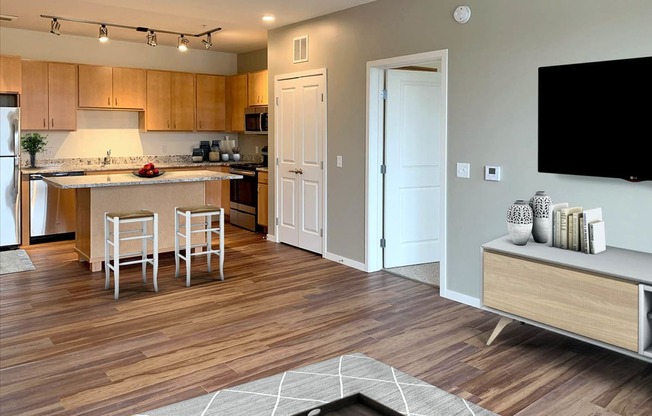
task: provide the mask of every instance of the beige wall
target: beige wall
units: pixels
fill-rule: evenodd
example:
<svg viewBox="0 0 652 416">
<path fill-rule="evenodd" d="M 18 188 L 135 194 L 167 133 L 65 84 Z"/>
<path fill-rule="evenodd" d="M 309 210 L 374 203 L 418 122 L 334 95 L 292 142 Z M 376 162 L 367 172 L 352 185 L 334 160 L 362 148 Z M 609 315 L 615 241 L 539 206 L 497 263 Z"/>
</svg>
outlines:
<svg viewBox="0 0 652 416">
<path fill-rule="evenodd" d="M 106 44 L 100 44 L 96 39 L 66 35 L 56 36 L 46 33 L 4 28 L 0 28 L 0 54 L 17 55 L 27 59 L 102 65 L 229 75 L 237 73 L 237 55 L 212 51 L 190 49 L 182 54 L 175 47 L 164 46 L 151 47 L 146 45 L 112 40 Z M 200 140 L 217 140 L 228 134 L 232 139 L 239 136 L 234 133 L 152 132 L 141 132 L 138 128 L 138 113 L 127 111 L 106 111 L 78 110 L 78 129 L 73 132 L 47 132 L 48 144 L 46 152 L 40 156 L 48 158 L 103 157 L 109 148 L 114 156 L 168 155 L 190 155 L 193 147 L 198 147 Z"/>
<path fill-rule="evenodd" d="M 365 241 L 365 157 L 366 65 L 368 61 L 444 49 L 449 51 L 447 188 L 447 262 L 448 289 L 471 298 L 480 297 L 480 244 L 506 234 L 505 216 L 508 205 L 517 199 L 528 199 L 538 190 L 546 190 L 556 203 L 564 201 L 589 208 L 602 206 L 607 224 L 607 244 L 652 253 L 652 181 L 633 184 L 621 180 L 542 174 L 537 173 L 537 67 L 545 65 L 652 55 L 652 28 L 649 17 L 652 13 L 652 1 L 634 0 L 625 3 L 608 0 L 545 1 L 501 0 L 470 0 L 465 2 L 472 10 L 471 20 L 465 24 L 456 23 L 451 15 L 459 3 L 455 0 L 378 0 L 368 4 L 302 23 L 270 31 L 268 47 L 270 90 L 275 75 L 325 67 L 328 71 L 328 186 L 327 195 L 328 249 L 330 253 L 364 263 Z M 292 38 L 308 34 L 310 42 L 310 62 L 292 64 Z M 483 181 L 481 173 L 484 165 L 502 165 L 503 180 L 499 183 Z M 455 178 L 455 162 L 471 162 L 471 179 Z M 344 168 L 335 168 L 334 155 L 344 155 Z M 274 136 L 270 134 L 270 158 L 274 153 Z M 609 77 L 605 73 L 605 83 L 596 88 L 609 88 Z"/>
<path fill-rule="evenodd" d="M 238 74 L 266 69 L 268 65 L 267 60 L 267 48 L 260 50 L 244 53 L 238 55 L 237 66 L 238 70 L 237 71 Z"/>
</svg>

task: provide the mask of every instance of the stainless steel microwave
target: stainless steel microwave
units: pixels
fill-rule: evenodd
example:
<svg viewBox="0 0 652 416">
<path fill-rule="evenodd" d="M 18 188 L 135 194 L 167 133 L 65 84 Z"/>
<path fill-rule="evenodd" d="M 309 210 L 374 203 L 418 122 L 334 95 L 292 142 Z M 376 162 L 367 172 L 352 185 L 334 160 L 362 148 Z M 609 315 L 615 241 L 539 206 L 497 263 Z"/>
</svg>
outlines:
<svg viewBox="0 0 652 416">
<path fill-rule="evenodd" d="M 257 106 L 255 107 L 247 107 L 245 110 L 245 134 L 268 134 L 268 106 Z"/>
</svg>

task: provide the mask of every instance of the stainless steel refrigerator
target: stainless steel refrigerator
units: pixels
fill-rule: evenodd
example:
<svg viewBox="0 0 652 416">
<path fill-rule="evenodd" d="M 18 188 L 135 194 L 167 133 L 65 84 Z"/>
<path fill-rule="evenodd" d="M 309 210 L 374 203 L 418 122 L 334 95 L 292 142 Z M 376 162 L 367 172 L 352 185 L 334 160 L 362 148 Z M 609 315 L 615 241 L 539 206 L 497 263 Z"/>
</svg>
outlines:
<svg viewBox="0 0 652 416">
<path fill-rule="evenodd" d="M 20 112 L 18 95 L 8 94 L 0 94 L 0 249 L 6 249 L 16 247 L 21 244 L 21 216 L 20 189 L 21 185 L 20 170 Z"/>
</svg>

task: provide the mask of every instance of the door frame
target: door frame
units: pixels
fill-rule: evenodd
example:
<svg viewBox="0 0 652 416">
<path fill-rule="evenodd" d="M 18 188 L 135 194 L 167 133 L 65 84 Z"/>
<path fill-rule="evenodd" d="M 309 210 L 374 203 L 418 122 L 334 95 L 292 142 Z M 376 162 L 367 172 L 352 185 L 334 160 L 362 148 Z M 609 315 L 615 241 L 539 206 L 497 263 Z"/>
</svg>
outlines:
<svg viewBox="0 0 652 416">
<path fill-rule="evenodd" d="M 277 100 L 279 88 L 278 83 L 285 80 L 315 76 L 322 76 L 324 81 L 324 93 L 323 132 L 322 155 L 322 186 L 321 199 L 322 221 L 323 232 L 322 237 L 322 257 L 328 252 L 327 247 L 327 203 L 326 199 L 327 191 L 327 141 L 328 91 L 328 80 L 326 68 L 319 68 L 309 70 L 276 75 L 274 77 L 274 94 L 272 104 L 274 107 L 274 157 L 273 161 L 274 181 L 274 242 L 280 242 L 279 235 L 278 212 L 279 214 L 279 197 L 280 177 L 277 173 L 279 154 L 278 154 L 280 146 L 277 145 L 280 139 L 278 134 L 277 127 L 279 124 L 277 119 L 278 115 L 276 108 L 278 104 Z"/>
<path fill-rule="evenodd" d="M 384 101 L 381 94 L 385 84 L 385 70 L 412 65 L 421 65 L 437 63 L 441 74 L 441 98 L 442 102 L 441 123 L 441 167 L 442 189 L 440 225 L 442 243 L 440 269 L 440 293 L 444 297 L 447 290 L 446 273 L 447 243 L 447 232 L 446 225 L 447 213 L 446 209 L 447 195 L 447 113 L 448 92 L 448 49 L 441 50 L 396 57 L 367 62 L 367 107 L 366 122 L 367 126 L 366 143 L 366 170 L 365 189 L 367 197 L 365 204 L 365 265 L 368 272 L 377 271 L 383 269 L 383 251 L 379 244 L 383 234 L 383 175 L 379 172 L 383 161 L 384 141 Z"/>
</svg>

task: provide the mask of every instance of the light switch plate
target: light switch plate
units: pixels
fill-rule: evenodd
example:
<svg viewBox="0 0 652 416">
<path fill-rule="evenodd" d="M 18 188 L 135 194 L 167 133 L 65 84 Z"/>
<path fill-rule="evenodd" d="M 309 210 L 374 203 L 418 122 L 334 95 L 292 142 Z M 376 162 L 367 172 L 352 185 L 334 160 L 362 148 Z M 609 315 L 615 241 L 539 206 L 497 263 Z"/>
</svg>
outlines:
<svg viewBox="0 0 652 416">
<path fill-rule="evenodd" d="M 343 165 L 343 159 L 341 155 L 337 155 L 336 160 L 336 164 L 338 168 L 341 168 Z"/>
<path fill-rule="evenodd" d="M 457 171 L 457 177 L 462 178 L 470 178 L 470 163 L 462 163 L 458 162 L 457 164 L 457 168 L 456 173 Z"/>
<path fill-rule="evenodd" d="M 499 166 L 485 166 L 485 180 L 490 181 L 500 181 L 501 179 L 501 167 Z"/>
</svg>

